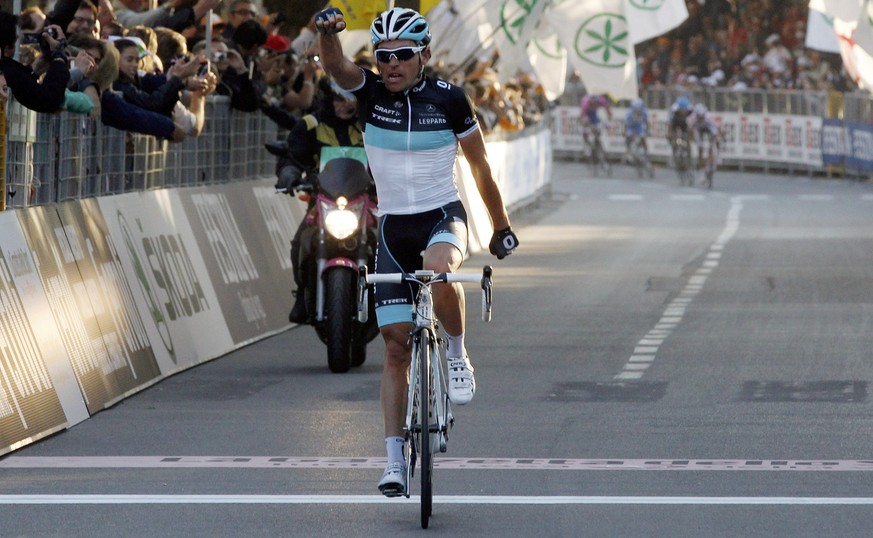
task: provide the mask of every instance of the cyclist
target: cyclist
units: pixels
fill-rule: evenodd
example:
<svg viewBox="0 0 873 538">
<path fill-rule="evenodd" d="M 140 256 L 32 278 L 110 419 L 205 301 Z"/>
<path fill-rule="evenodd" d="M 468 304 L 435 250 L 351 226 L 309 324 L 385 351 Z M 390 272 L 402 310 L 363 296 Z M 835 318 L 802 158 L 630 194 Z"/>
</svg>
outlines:
<svg viewBox="0 0 873 538">
<path fill-rule="evenodd" d="M 276 189 L 283 189 L 289 194 L 294 195 L 294 188 L 302 184 L 303 171 L 310 175 L 318 170 L 323 148 L 331 146 L 363 147 L 363 137 L 358 119 L 357 101 L 355 96 L 339 87 L 330 77 L 324 76 L 319 81 L 317 113 L 305 115 L 289 132 L 286 143 L 282 147 L 284 154 L 280 156 L 276 166 L 277 174 Z M 306 270 L 311 252 L 312 236 L 316 228 L 313 224 L 308 224 L 309 219 L 303 218 L 291 242 L 291 258 L 296 286 L 294 304 L 289 316 L 290 323 L 309 323 L 312 313 L 306 311 L 305 288 L 309 280 Z M 311 199 L 310 206 L 315 202 Z"/>
<path fill-rule="evenodd" d="M 376 273 L 409 272 L 422 268 L 439 272 L 457 272 L 467 249 L 467 219 L 453 175 L 458 144 L 469 162 L 476 185 L 490 216 L 494 231 L 488 250 L 500 259 L 512 253 L 518 243 L 488 161 L 483 136 L 468 97 L 461 87 L 424 75 L 425 66 L 431 58 L 429 23 L 417 12 L 406 8 L 393 8 L 378 15 L 370 26 L 379 74 L 362 69 L 344 56 L 337 34 L 347 26 L 339 9 L 333 7 L 318 13 L 315 26 L 321 34 L 321 63 L 342 87 L 352 91 L 359 99 L 365 132 L 365 146 L 379 197 L 380 227 Z M 411 358 L 412 294 L 411 286 L 378 284 L 375 291 L 377 317 L 386 348 L 381 387 L 381 397 L 388 464 L 378 487 L 386 497 L 402 496 L 406 486 L 403 430 L 407 389 L 407 372 Z M 448 395 L 456 405 L 471 401 L 477 385 L 464 343 L 464 296 L 459 284 L 434 286 L 434 309 L 448 337 Z"/>
<path fill-rule="evenodd" d="M 707 107 L 701 103 L 697 103 L 693 108 L 692 114 L 688 117 L 687 122 L 689 128 L 692 132 L 695 143 L 698 148 L 698 170 L 701 172 L 705 164 L 715 159 L 717 154 L 717 150 L 720 149 L 720 130 L 717 124 L 709 113 Z M 704 150 L 708 150 L 708 154 L 704 157 Z M 707 145 L 706 138 L 709 138 Z"/>
<path fill-rule="evenodd" d="M 593 149 L 595 141 L 600 138 L 600 130 L 602 121 L 599 112 L 600 109 L 604 109 L 608 119 L 612 120 L 611 98 L 608 94 L 596 95 L 587 94 L 580 100 L 580 122 L 582 126 L 583 137 L 586 144 Z"/>
<path fill-rule="evenodd" d="M 680 136 L 687 140 L 688 136 L 688 125 L 687 120 L 692 111 L 690 102 L 687 96 L 681 94 L 671 106 L 668 116 L 668 121 L 667 138 L 671 145 L 674 161 L 676 154 L 676 141 Z"/>
<path fill-rule="evenodd" d="M 633 139 L 638 137 L 646 154 L 648 153 L 647 144 L 647 139 L 649 127 L 649 122 L 648 111 L 642 99 L 636 97 L 631 103 L 625 117 L 626 159 L 628 162 L 632 162 L 631 145 Z"/>
</svg>

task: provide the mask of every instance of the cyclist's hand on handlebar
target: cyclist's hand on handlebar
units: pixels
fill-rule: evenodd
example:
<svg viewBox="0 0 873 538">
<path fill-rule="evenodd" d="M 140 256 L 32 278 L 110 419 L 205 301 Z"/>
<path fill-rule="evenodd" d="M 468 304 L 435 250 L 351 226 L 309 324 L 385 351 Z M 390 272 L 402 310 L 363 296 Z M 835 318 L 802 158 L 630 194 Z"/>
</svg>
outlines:
<svg viewBox="0 0 873 538">
<path fill-rule="evenodd" d="M 495 255 L 498 259 L 502 259 L 511 254 L 518 246 L 518 239 L 510 227 L 504 229 L 495 231 L 489 244 L 489 250 L 491 254 Z"/>
<path fill-rule="evenodd" d="M 327 35 L 335 34 L 343 31 L 346 27 L 342 11 L 336 7 L 323 10 L 315 15 L 315 29 L 322 34 Z"/>
</svg>

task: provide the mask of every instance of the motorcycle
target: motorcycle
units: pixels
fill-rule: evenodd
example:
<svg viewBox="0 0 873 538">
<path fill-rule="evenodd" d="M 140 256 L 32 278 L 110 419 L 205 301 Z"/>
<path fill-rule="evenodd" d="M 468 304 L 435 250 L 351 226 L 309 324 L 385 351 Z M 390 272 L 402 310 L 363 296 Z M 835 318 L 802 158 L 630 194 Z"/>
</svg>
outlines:
<svg viewBox="0 0 873 538">
<path fill-rule="evenodd" d="M 362 148 L 346 148 L 324 147 L 321 155 L 322 169 L 316 174 L 308 174 L 300 185 L 294 189 L 299 199 L 308 202 L 315 197 L 306 216 L 308 225 L 301 237 L 301 259 L 308 260 L 301 272 L 307 280 L 304 296 L 311 323 L 320 339 L 326 345 L 329 370 L 335 373 L 343 373 L 366 362 L 366 345 L 379 334 L 372 296 L 368 297 L 367 316 L 358 314 L 358 269 L 363 266 L 374 267 L 377 227 L 376 204 L 370 193 L 371 177 L 364 164 L 366 158 Z"/>
</svg>

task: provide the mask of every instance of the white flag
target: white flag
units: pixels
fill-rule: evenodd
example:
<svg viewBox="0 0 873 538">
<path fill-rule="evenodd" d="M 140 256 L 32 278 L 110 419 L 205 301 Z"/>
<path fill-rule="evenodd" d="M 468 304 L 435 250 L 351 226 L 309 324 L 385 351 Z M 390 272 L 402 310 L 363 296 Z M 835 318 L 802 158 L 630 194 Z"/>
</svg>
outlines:
<svg viewBox="0 0 873 538">
<path fill-rule="evenodd" d="M 858 45 L 852 37 L 856 26 L 856 21 L 850 22 L 846 22 L 838 18 L 834 18 L 834 28 L 839 39 L 843 64 L 850 77 L 863 89 L 873 90 L 873 57 Z"/>
<path fill-rule="evenodd" d="M 840 47 L 838 39 L 833 27 L 833 17 L 817 10 L 809 8 L 805 45 L 808 48 L 831 53 L 840 53 Z"/>
<path fill-rule="evenodd" d="M 632 42 L 636 44 L 664 34 L 677 27 L 688 18 L 688 11 L 684 0 L 624 0 L 624 11 L 628 22 Z"/>
<path fill-rule="evenodd" d="M 543 87 L 546 96 L 549 101 L 553 101 L 563 94 L 566 82 L 567 68 L 567 51 L 561 44 L 556 34 L 550 28 L 542 25 L 528 46 L 527 53 L 535 75 L 538 81 Z"/>
<path fill-rule="evenodd" d="M 857 21 L 857 26 L 853 35 L 856 44 L 868 54 L 873 55 L 873 0 L 866 0 L 862 10 Z"/>
<path fill-rule="evenodd" d="M 589 93 L 611 93 L 614 97 L 632 99 L 638 97 L 634 48 L 630 38 L 628 24 L 623 12 L 623 0 L 587 0 L 583 2 L 576 0 L 555 1 L 546 14 L 546 18 L 567 50 L 570 63 L 578 72 Z"/>
<path fill-rule="evenodd" d="M 469 0 L 465 2 L 450 0 L 444 0 L 431 10 L 427 17 L 433 37 L 431 49 L 434 61 L 443 63 L 450 66 L 458 66 L 486 54 L 483 48 L 483 40 L 489 39 L 493 31 L 486 18 L 486 6 L 496 0 Z"/>
<path fill-rule="evenodd" d="M 853 22 L 857 20 L 863 4 L 866 0 L 810 0 L 808 7 L 836 18 L 848 22 Z"/>
<path fill-rule="evenodd" d="M 500 63 L 498 71 L 503 82 L 516 76 L 518 70 L 529 66 L 527 52 L 528 45 L 533 37 L 543 16 L 544 11 L 549 4 L 549 0 L 500 0 L 495 3 L 490 3 L 486 12 L 494 31 L 493 46 L 500 52 Z"/>
</svg>

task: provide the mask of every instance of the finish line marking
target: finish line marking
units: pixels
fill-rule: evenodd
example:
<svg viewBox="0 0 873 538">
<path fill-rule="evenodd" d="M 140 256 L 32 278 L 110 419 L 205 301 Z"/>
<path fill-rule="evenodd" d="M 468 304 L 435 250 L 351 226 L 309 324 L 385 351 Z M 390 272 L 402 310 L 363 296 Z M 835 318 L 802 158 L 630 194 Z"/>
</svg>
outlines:
<svg viewBox="0 0 873 538">
<path fill-rule="evenodd" d="M 873 460 L 745 460 L 713 459 L 709 460 L 651 459 L 625 459 L 461 458 L 437 457 L 434 466 L 439 469 L 467 469 L 533 471 L 566 470 L 587 471 L 785 471 L 873 471 Z M 384 469 L 386 458 L 348 457 L 323 458 L 313 457 L 220 457 L 198 456 L 153 456 L 131 457 L 125 456 L 43 457 L 9 456 L 0 461 L 0 469 L 103 468 L 136 468 L 159 469 L 186 468 L 261 468 L 314 469 L 326 468 L 337 469 Z"/>
<path fill-rule="evenodd" d="M 371 495 L 154 495 L 0 495 L 0 505 L 90 505 L 151 504 L 371 504 L 418 504 L 421 500 L 416 496 L 390 499 L 382 496 Z M 721 505 L 873 505 L 873 498 L 859 497 L 725 497 L 625 496 L 433 496 L 434 504 L 542 505 Z"/>
</svg>

